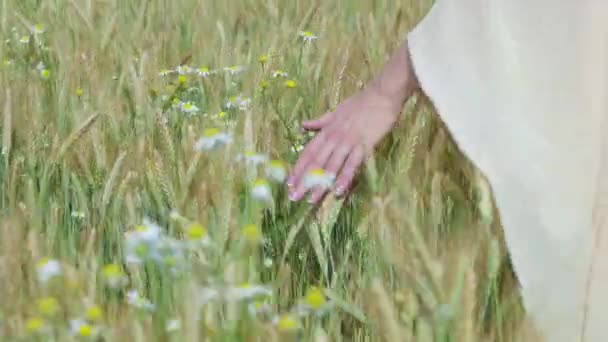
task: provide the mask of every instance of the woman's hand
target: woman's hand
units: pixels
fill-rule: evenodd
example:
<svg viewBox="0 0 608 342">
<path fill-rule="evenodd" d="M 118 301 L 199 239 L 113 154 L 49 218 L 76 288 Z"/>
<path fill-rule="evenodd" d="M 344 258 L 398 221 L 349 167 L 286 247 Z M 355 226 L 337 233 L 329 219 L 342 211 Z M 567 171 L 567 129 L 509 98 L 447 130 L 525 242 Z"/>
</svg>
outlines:
<svg viewBox="0 0 608 342">
<path fill-rule="evenodd" d="M 363 91 L 339 104 L 335 111 L 327 113 L 320 118 L 303 124 L 304 129 L 318 131 L 315 137 L 306 146 L 286 182 L 290 189 L 290 200 L 299 201 L 308 191 L 304 180 L 305 174 L 314 169 L 323 169 L 331 175 L 335 176 L 335 191 L 337 195 L 342 195 L 348 190 L 356 174 L 366 157 L 370 155 L 375 147 L 394 125 L 405 102 L 413 92 L 417 84 L 411 63 L 406 41 L 392 57 L 378 76 Z M 328 188 L 314 188 L 310 199 L 310 203 L 317 203 L 325 194 Z"/>
<path fill-rule="evenodd" d="M 359 168 L 366 157 L 372 153 L 374 148 L 394 125 L 402 108 L 402 103 L 398 103 L 369 88 L 339 104 L 335 111 L 327 113 L 317 120 L 302 123 L 305 130 L 319 131 L 316 135 L 305 147 L 291 173 L 287 181 L 290 188 L 290 200 L 299 201 L 307 192 L 303 179 L 308 171 L 319 168 L 323 169 L 329 174 L 336 176 L 335 191 L 337 195 L 342 195 L 348 190 Z M 325 195 L 327 188 L 313 189 L 310 199 L 310 203 L 316 203 Z"/>
</svg>

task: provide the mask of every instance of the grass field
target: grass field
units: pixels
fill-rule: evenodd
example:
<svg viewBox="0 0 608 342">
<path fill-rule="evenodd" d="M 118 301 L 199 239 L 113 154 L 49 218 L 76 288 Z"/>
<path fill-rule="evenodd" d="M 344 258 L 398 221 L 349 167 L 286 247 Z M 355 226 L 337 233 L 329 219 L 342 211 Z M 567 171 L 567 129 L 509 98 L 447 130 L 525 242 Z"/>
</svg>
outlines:
<svg viewBox="0 0 608 342">
<path fill-rule="evenodd" d="M 1 123 L 0 192 L 0 335 L 2 341 L 296 341 L 516 341 L 522 315 L 514 279 L 510 273 L 490 190 L 477 172 L 459 152 L 422 93 L 407 105 L 398 126 L 365 167 L 351 196 L 345 199 L 329 198 L 318 208 L 288 201 L 281 179 L 308 136 L 300 133 L 300 120 L 316 117 L 359 89 L 378 69 L 430 6 L 430 1 L 355 0 L 307 1 L 249 0 L 0 0 L 0 99 Z"/>
</svg>

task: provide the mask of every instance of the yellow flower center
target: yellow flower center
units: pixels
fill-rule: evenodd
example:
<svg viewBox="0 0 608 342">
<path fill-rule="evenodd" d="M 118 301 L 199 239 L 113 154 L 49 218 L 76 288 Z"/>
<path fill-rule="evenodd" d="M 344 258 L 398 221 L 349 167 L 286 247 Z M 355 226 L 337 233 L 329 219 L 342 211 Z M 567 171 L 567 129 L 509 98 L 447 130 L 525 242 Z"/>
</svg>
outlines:
<svg viewBox="0 0 608 342">
<path fill-rule="evenodd" d="M 183 107 L 185 111 L 186 110 L 191 110 L 193 107 L 194 106 L 190 103 L 185 103 Z"/>
<path fill-rule="evenodd" d="M 264 179 L 257 179 L 254 184 L 255 187 L 261 187 L 268 186 L 268 182 Z"/>
<path fill-rule="evenodd" d="M 34 317 L 27 320 L 25 327 L 28 332 L 37 332 L 41 330 L 44 325 L 44 320 L 38 317 Z"/>
<path fill-rule="evenodd" d="M 326 300 L 325 296 L 322 291 L 318 288 L 316 287 L 312 287 L 307 293 L 305 299 L 305 301 L 312 309 L 316 310 L 320 308 L 324 305 L 326 304 Z"/>
<path fill-rule="evenodd" d="M 263 89 L 266 89 L 268 86 L 268 82 L 266 80 L 262 80 L 260 83 L 260 87 Z"/>
<path fill-rule="evenodd" d="M 45 257 L 41 259 L 40 260 L 37 265 L 38 268 L 40 268 L 44 267 L 47 263 L 51 261 L 51 259 L 47 257 Z"/>
<path fill-rule="evenodd" d="M 277 168 L 284 169 L 285 167 L 284 163 L 280 160 L 271 160 L 269 164 L 271 168 Z"/>
<path fill-rule="evenodd" d="M 209 71 L 210 70 L 206 67 L 201 67 L 200 69 L 199 67 L 199 72 L 204 73 L 208 73 Z"/>
<path fill-rule="evenodd" d="M 147 231 L 149 229 L 145 226 L 143 225 L 139 225 L 135 227 L 135 230 L 138 232 L 142 232 L 142 233 Z"/>
<path fill-rule="evenodd" d="M 325 176 L 325 170 L 320 168 L 317 168 L 310 171 L 309 174 L 313 176 Z"/>
<path fill-rule="evenodd" d="M 220 132 L 221 131 L 217 128 L 207 128 L 203 130 L 203 136 L 208 137 L 213 137 L 219 134 Z"/>
<path fill-rule="evenodd" d="M 288 88 L 296 88 L 297 84 L 294 80 L 288 80 L 285 82 L 285 86 Z"/>
<path fill-rule="evenodd" d="M 181 84 L 183 84 L 187 82 L 187 77 L 184 75 L 180 75 L 178 78 L 178 82 Z"/>
<path fill-rule="evenodd" d="M 83 95 L 84 91 L 81 87 L 77 87 L 79 88 L 76 88 L 75 93 L 78 97 L 81 97 Z"/>
<path fill-rule="evenodd" d="M 123 275 L 123 274 L 122 270 L 120 266 L 116 264 L 109 264 L 105 266 L 104 265 L 102 272 L 106 277 L 111 278 L 119 277 Z"/>
<path fill-rule="evenodd" d="M 205 237 L 208 233 L 206 228 L 200 224 L 198 223 L 193 223 L 186 229 L 187 231 L 187 235 L 188 239 L 193 240 L 199 240 Z"/>
<path fill-rule="evenodd" d="M 247 240 L 252 243 L 256 243 L 260 241 L 262 237 L 262 235 L 261 231 L 257 226 L 253 224 L 248 224 L 250 225 L 246 225 L 242 230 L 242 233 L 246 240 Z"/>
<path fill-rule="evenodd" d="M 103 312 L 101 308 L 96 305 L 92 305 L 94 306 L 89 307 L 86 312 L 86 319 L 90 321 L 95 322 L 101 320 L 103 316 Z"/>
<path fill-rule="evenodd" d="M 78 332 L 78 334 L 82 337 L 88 337 L 92 336 L 93 332 L 93 329 L 91 325 L 84 323 L 79 327 Z"/>
<path fill-rule="evenodd" d="M 218 113 L 218 117 L 221 118 L 225 117 L 227 114 L 225 111 L 220 111 L 222 112 Z"/>
<path fill-rule="evenodd" d="M 47 297 L 40 299 L 38 302 L 38 308 L 40 313 L 45 316 L 50 317 L 54 316 L 59 310 L 59 304 L 57 300 L 55 298 L 51 297 Z"/>
<path fill-rule="evenodd" d="M 299 327 L 299 323 L 297 319 L 291 315 L 287 315 L 280 316 L 277 326 L 280 332 L 281 331 L 291 331 L 295 330 Z"/>
<path fill-rule="evenodd" d="M 47 78 L 49 78 L 51 74 L 50 72 L 51 71 L 47 69 L 43 69 L 41 72 L 41 76 L 46 79 Z"/>
<path fill-rule="evenodd" d="M 268 56 L 266 55 L 261 55 L 260 57 L 259 55 L 258 61 L 261 63 L 266 63 L 268 60 Z"/>
</svg>

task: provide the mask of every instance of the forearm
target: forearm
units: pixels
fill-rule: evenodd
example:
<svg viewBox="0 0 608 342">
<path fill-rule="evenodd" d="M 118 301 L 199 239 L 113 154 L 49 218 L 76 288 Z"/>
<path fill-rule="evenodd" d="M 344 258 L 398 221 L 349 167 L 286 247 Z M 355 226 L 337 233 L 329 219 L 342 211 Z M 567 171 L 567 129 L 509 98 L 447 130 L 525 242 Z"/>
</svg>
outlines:
<svg viewBox="0 0 608 342">
<path fill-rule="evenodd" d="M 391 57 L 382 70 L 368 85 L 367 90 L 377 95 L 390 100 L 397 107 L 401 108 L 418 86 L 418 83 L 411 62 L 407 41 L 404 41 L 399 48 Z"/>
</svg>

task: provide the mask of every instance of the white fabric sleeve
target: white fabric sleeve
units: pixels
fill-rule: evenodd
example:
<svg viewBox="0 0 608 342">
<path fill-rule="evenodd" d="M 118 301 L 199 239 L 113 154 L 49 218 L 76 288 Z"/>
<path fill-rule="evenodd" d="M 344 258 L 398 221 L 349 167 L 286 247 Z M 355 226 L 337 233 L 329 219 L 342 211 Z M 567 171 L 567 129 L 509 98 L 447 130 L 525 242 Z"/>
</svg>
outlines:
<svg viewBox="0 0 608 342">
<path fill-rule="evenodd" d="M 608 167 L 603 171 L 602 164 L 608 164 L 608 151 L 602 147 L 605 135 L 602 126 L 607 115 L 605 104 L 608 56 L 606 52 L 608 13 L 606 0 L 508 0 L 438 0 L 427 16 L 407 37 L 414 68 L 422 89 L 431 99 L 460 148 L 487 177 L 492 187 L 504 230 L 507 247 L 521 286 L 521 291 L 526 309 L 548 341 L 606 341 L 608 337 L 608 236 L 608 231 L 600 235 L 604 225 L 599 219 L 608 208 L 599 205 L 602 194 L 598 189 L 608 189 Z"/>
</svg>

